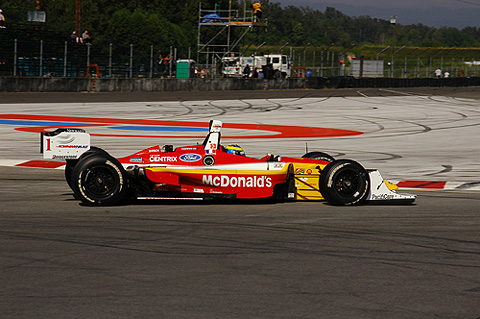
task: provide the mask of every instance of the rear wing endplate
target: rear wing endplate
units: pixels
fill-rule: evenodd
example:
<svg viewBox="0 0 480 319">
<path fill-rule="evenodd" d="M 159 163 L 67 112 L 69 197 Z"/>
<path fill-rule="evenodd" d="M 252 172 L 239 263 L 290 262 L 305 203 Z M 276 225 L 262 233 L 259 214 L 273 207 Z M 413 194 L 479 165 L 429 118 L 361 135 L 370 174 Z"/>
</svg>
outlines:
<svg viewBox="0 0 480 319">
<path fill-rule="evenodd" d="M 60 128 L 52 132 L 41 132 L 41 148 L 40 150 L 44 159 L 78 159 L 82 154 L 90 149 L 90 136 L 84 129 L 68 128 Z"/>
</svg>

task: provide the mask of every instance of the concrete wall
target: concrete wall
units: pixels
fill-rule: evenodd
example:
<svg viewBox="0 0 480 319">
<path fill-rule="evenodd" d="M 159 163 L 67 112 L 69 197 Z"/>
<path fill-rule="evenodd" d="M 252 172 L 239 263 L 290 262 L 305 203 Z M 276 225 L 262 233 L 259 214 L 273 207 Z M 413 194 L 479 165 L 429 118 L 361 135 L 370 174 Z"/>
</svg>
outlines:
<svg viewBox="0 0 480 319">
<path fill-rule="evenodd" d="M 152 91 L 207 91 L 230 90 L 252 90 L 275 89 L 298 89 L 306 87 L 306 79 L 279 79 L 275 80 L 251 79 L 177 79 L 141 78 L 137 79 L 117 78 L 108 79 L 82 78 L 42 78 L 0 77 L 0 91 L 7 92 L 80 92 L 84 91 L 105 92 Z"/>
<path fill-rule="evenodd" d="M 210 91 L 233 90 L 310 89 L 335 88 L 360 88 L 407 87 L 463 86 L 480 86 L 480 77 L 445 78 L 437 79 L 430 78 L 418 79 L 374 78 L 358 78 L 348 77 L 293 79 L 273 79 L 269 80 L 261 79 L 178 79 L 140 78 L 136 79 L 120 78 L 105 79 L 85 78 L 44 78 L 0 77 L 0 92 L 83 92 L 87 91 L 96 92 L 165 91 Z"/>
</svg>

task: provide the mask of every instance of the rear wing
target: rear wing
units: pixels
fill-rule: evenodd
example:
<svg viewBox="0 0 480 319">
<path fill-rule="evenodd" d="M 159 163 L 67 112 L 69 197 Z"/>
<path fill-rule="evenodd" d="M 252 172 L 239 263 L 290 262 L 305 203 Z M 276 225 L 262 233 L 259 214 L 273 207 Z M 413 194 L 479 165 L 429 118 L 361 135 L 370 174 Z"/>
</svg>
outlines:
<svg viewBox="0 0 480 319">
<path fill-rule="evenodd" d="M 220 145 L 220 141 L 222 125 L 223 124 L 221 121 L 217 120 L 211 120 L 209 124 L 209 133 L 205 139 L 203 145 L 205 146 L 204 148 L 207 154 L 214 154 L 217 149 L 219 149 Z"/>
<path fill-rule="evenodd" d="M 41 132 L 41 148 L 40 150 L 44 159 L 78 159 L 82 154 L 90 149 L 90 136 L 84 129 L 68 128 L 60 128 L 52 132 Z"/>
</svg>

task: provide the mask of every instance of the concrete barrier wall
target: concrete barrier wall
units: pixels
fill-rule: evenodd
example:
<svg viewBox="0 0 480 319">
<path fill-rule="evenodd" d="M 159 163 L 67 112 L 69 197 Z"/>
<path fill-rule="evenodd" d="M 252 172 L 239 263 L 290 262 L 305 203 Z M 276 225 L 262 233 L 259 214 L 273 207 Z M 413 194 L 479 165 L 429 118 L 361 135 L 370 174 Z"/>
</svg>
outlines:
<svg viewBox="0 0 480 319">
<path fill-rule="evenodd" d="M 155 91 L 207 91 L 230 90 L 296 89 L 306 88 L 306 79 L 237 79 L 175 79 L 143 78 L 136 79 L 120 78 L 105 79 L 85 78 L 42 78 L 0 77 L 0 91 L 7 92 L 80 92 L 84 91 L 103 92 Z"/>
<path fill-rule="evenodd" d="M 285 79 L 175 79 L 143 78 L 134 79 L 122 78 L 105 79 L 101 78 L 44 78 L 0 77 L 0 92 L 83 92 L 87 91 L 96 92 L 169 91 L 210 91 L 233 90 L 310 89 L 335 88 L 375 88 L 398 87 L 428 87 L 451 86 L 480 86 L 480 77 L 447 78 L 437 79 L 428 78 L 420 79 L 374 78 L 335 77 L 331 78 Z"/>
</svg>

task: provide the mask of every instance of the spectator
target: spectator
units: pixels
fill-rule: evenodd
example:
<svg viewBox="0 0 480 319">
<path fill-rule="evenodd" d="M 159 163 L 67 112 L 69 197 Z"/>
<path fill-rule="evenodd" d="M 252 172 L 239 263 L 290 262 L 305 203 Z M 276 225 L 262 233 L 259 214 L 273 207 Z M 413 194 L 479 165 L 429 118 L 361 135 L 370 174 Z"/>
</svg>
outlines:
<svg viewBox="0 0 480 319">
<path fill-rule="evenodd" d="M 445 71 L 444 76 L 444 78 L 449 78 L 450 73 L 447 71 Z"/>
<path fill-rule="evenodd" d="M 169 72 L 169 71 L 171 56 L 169 53 L 163 60 L 164 68 L 164 72 L 165 74 Z"/>
<path fill-rule="evenodd" d="M 6 24 L 5 17 L 3 13 L 2 9 L 0 9 L 0 28 L 6 28 Z"/>
<path fill-rule="evenodd" d="M 86 29 L 82 35 L 82 42 L 85 43 L 91 43 L 91 38 L 87 30 Z"/>
<path fill-rule="evenodd" d="M 442 74 L 442 72 L 440 68 L 437 68 L 435 71 L 435 77 L 437 78 L 441 78 Z"/>
<path fill-rule="evenodd" d="M 252 4 L 252 6 L 254 18 L 253 22 L 259 22 L 262 17 L 262 6 L 260 2 L 256 2 Z"/>
<path fill-rule="evenodd" d="M 243 75 L 245 78 L 249 78 L 250 74 L 250 68 L 248 64 L 247 64 L 243 71 Z"/>
<path fill-rule="evenodd" d="M 71 35 L 71 38 L 74 43 L 83 43 L 83 42 L 82 38 L 77 35 L 76 31 L 73 31 Z"/>
<path fill-rule="evenodd" d="M 158 73 L 159 71 L 160 66 L 163 64 L 163 57 L 160 50 L 158 50 L 156 54 L 155 65 L 155 73 Z"/>
</svg>

